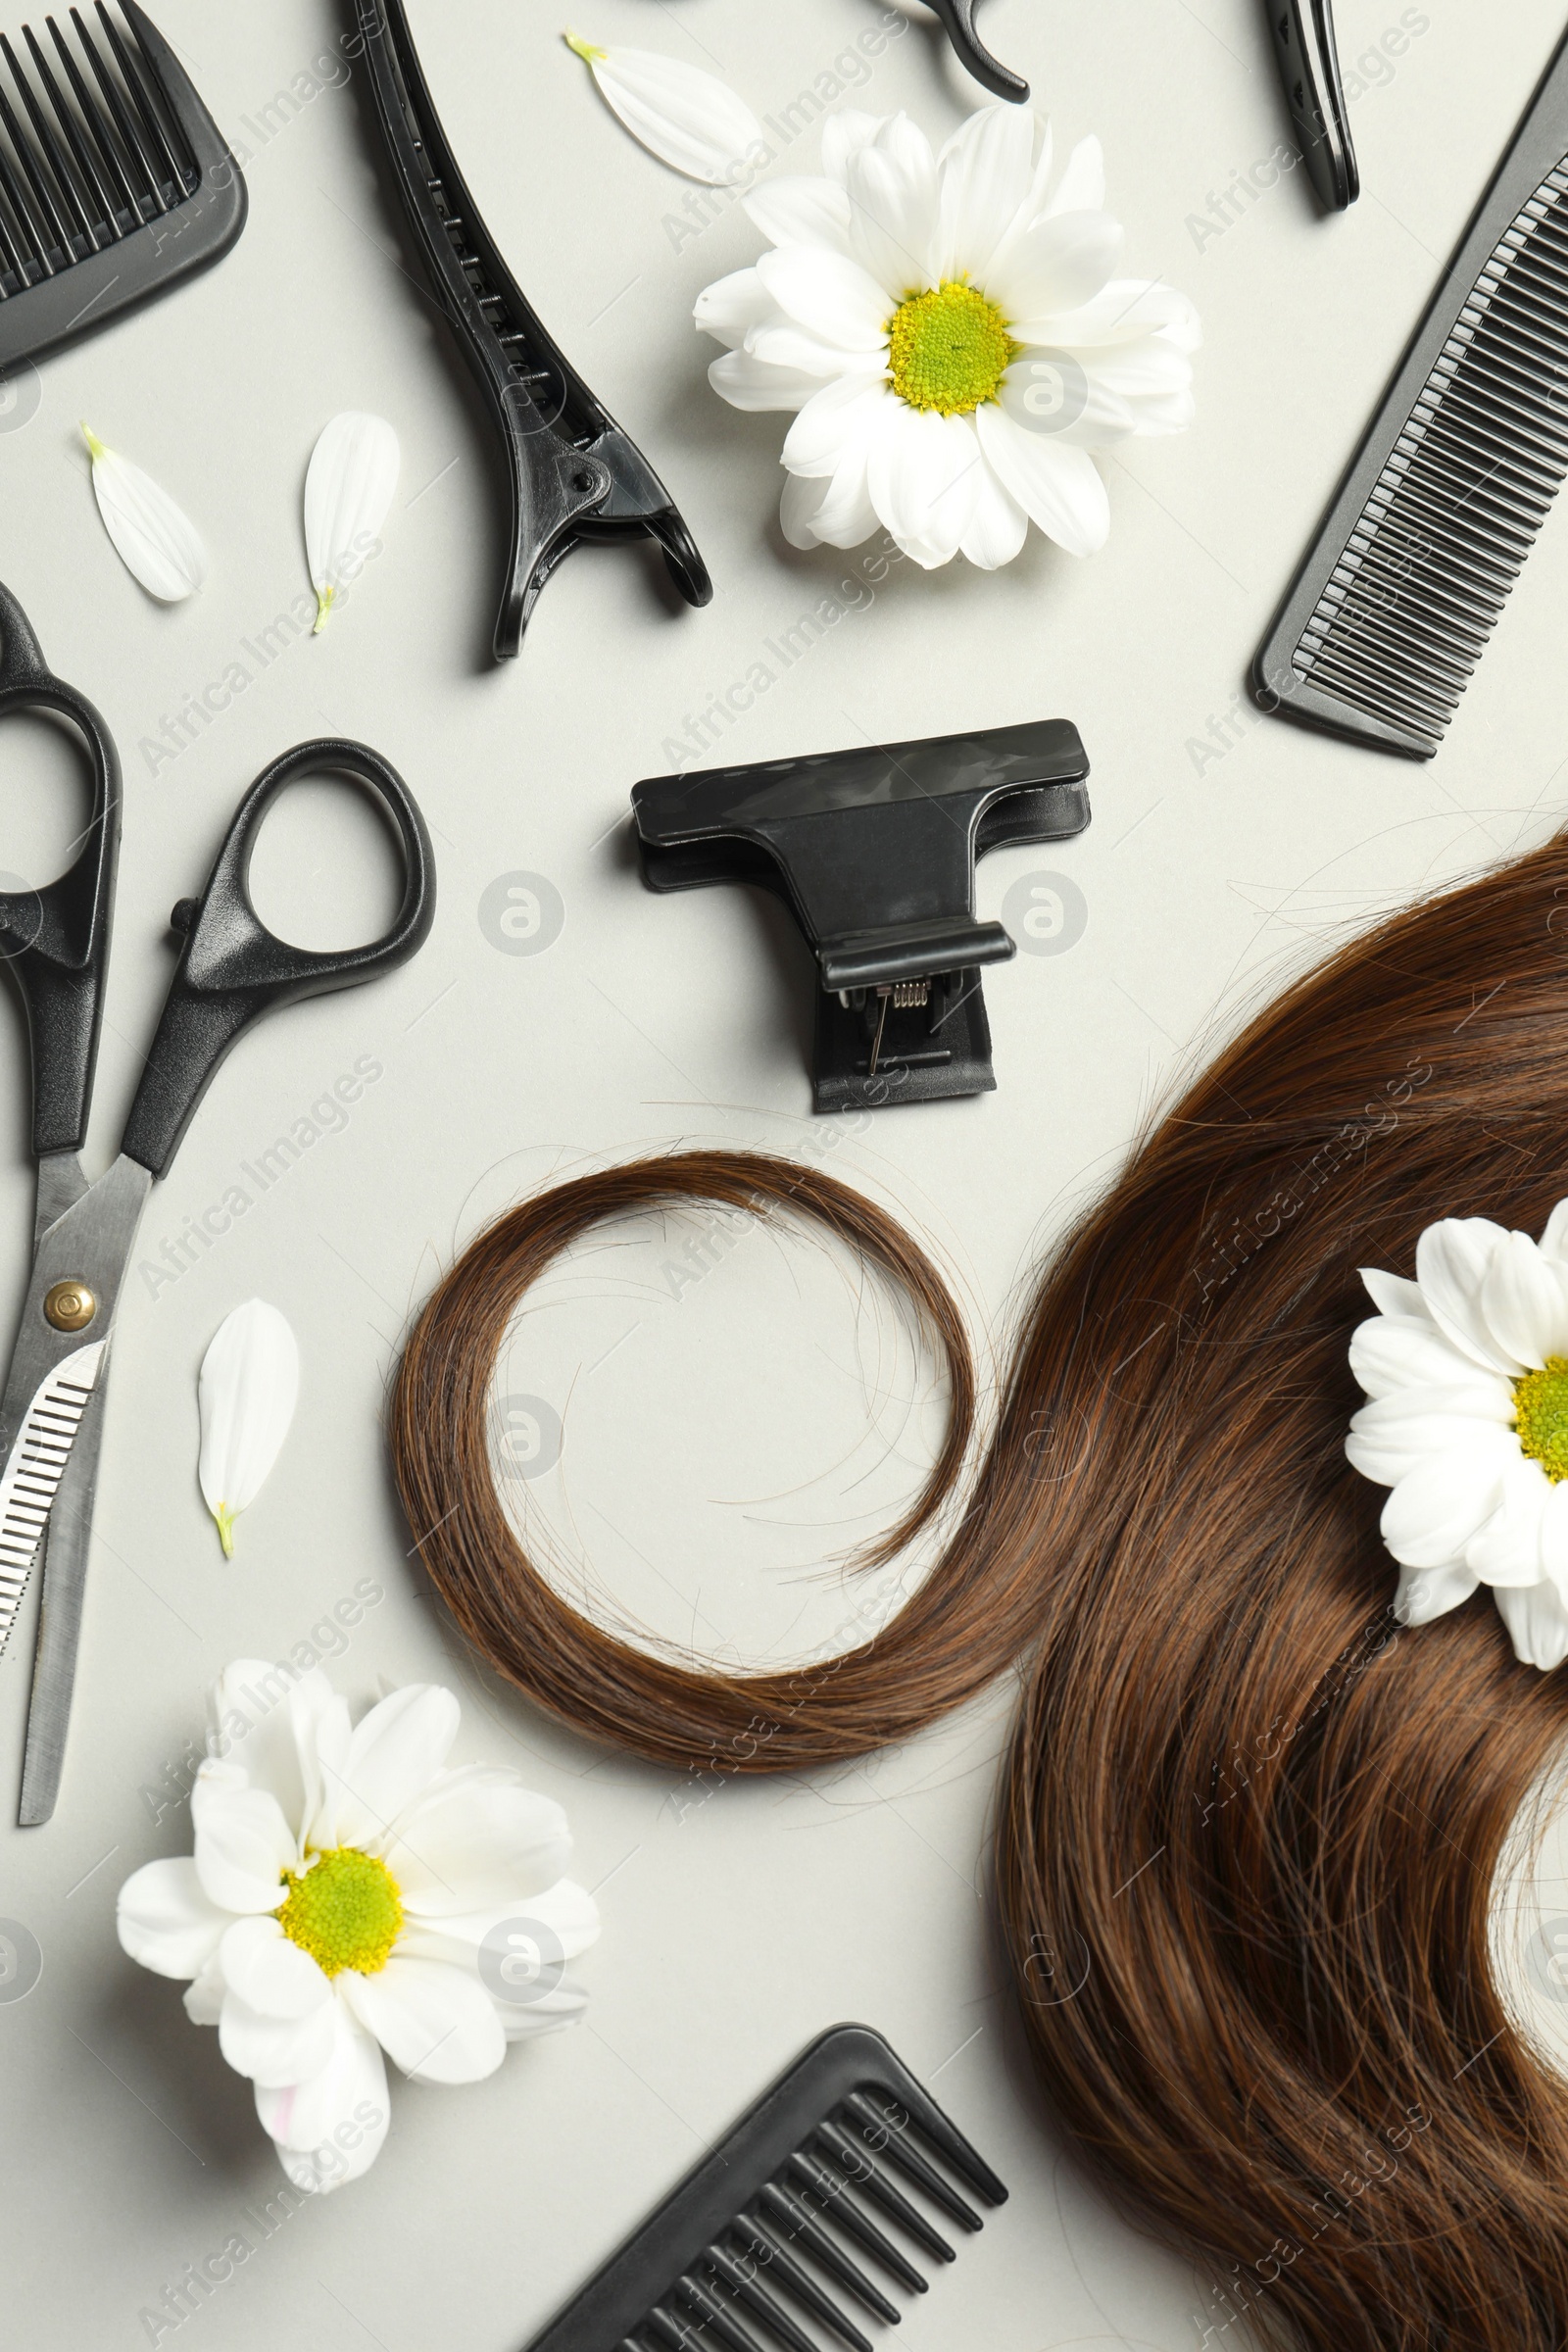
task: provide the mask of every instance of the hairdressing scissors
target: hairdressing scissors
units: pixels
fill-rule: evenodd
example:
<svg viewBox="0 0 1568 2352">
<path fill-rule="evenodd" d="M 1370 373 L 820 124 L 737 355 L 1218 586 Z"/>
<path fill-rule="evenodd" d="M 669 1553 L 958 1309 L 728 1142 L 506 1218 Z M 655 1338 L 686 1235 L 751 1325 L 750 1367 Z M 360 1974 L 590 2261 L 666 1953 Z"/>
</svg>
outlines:
<svg viewBox="0 0 1568 2352">
<path fill-rule="evenodd" d="M 1345 210 L 1358 198 L 1360 182 L 1340 71 L 1331 0 L 1264 0 L 1296 134 L 1314 189 L 1328 211 Z"/>
<path fill-rule="evenodd" d="M 374 979 L 411 958 L 427 936 L 434 914 L 433 852 L 421 813 L 396 770 L 368 747 L 337 739 L 302 743 L 270 764 L 242 797 L 200 898 L 180 900 L 170 920 L 180 941 L 177 961 L 116 1160 L 90 1183 L 79 1159 L 87 1129 L 109 955 L 122 800 L 118 755 L 102 717 L 84 696 L 50 673 L 22 606 L 0 585 L 0 716 L 26 709 L 61 715 L 83 741 L 92 767 L 92 811 L 70 869 L 43 890 L 0 893 L 0 948 L 26 1009 L 32 1072 L 32 1149 L 38 1178 L 32 1272 L 0 1405 L 0 1649 L 4 1646 L 36 1557 L 45 1555 L 19 1820 L 26 1826 L 48 1820 L 55 1806 L 69 1719 L 91 1528 L 108 1357 L 122 1286 L 146 1200 L 170 1166 L 214 1073 L 243 1029 L 270 1009 Z M 308 772 L 346 775 L 375 795 L 401 843 L 403 901 L 384 938 L 329 954 L 303 950 L 277 939 L 258 918 L 247 884 L 253 847 L 267 811 L 287 784 Z"/>
<path fill-rule="evenodd" d="M 956 52 L 970 74 L 997 97 L 1014 103 L 1026 103 L 1030 94 L 1028 82 L 999 62 L 982 44 L 975 29 L 975 0 L 927 0 L 947 32 Z"/>
</svg>

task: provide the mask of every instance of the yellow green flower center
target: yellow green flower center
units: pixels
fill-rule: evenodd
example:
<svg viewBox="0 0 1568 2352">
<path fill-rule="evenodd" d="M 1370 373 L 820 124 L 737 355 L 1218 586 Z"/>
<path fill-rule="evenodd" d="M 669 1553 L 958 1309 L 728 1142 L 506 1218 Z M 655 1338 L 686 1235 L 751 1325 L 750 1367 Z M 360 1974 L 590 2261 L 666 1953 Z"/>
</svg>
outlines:
<svg viewBox="0 0 1568 2352">
<path fill-rule="evenodd" d="M 1523 1452 L 1540 1462 L 1553 1484 L 1568 1478 L 1568 1357 L 1551 1356 L 1543 1368 L 1527 1373 L 1513 1384 L 1516 1428 Z"/>
<path fill-rule="evenodd" d="M 975 288 L 959 280 L 946 280 L 940 287 L 908 296 L 889 319 L 889 371 L 895 391 L 911 407 L 951 415 L 967 415 L 996 396 L 1003 374 L 1021 348 L 1010 337 L 1002 312 Z"/>
<path fill-rule="evenodd" d="M 317 1961 L 328 1978 L 348 1969 L 368 1976 L 383 1969 L 403 1925 L 403 1908 L 398 1886 L 382 1860 L 349 1846 L 320 1851 L 305 1872 L 285 1875 L 290 1891 L 278 1915 L 284 1934 Z"/>
</svg>

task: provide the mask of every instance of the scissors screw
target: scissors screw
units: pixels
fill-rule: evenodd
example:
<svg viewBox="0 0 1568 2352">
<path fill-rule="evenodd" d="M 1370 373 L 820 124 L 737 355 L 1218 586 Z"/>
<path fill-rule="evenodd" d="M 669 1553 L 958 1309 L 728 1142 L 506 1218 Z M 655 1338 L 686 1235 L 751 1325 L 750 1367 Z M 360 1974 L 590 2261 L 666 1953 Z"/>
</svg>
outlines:
<svg viewBox="0 0 1568 2352">
<path fill-rule="evenodd" d="M 79 1281 L 67 1279 L 54 1285 L 45 1296 L 43 1309 L 47 1321 L 56 1329 L 66 1332 L 79 1331 L 91 1323 L 97 1312 L 97 1300 L 92 1291 Z"/>
</svg>

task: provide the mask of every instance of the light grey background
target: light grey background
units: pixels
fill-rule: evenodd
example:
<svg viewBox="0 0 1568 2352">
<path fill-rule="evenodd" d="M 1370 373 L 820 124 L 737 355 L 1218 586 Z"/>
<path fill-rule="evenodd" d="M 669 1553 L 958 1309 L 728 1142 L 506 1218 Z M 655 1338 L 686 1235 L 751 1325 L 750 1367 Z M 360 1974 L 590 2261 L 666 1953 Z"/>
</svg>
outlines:
<svg viewBox="0 0 1568 2352">
<path fill-rule="evenodd" d="M 775 524 L 781 420 L 737 416 L 708 391 L 691 300 L 760 242 L 736 210 L 692 239 L 671 234 L 688 193 L 609 118 L 540 0 L 413 0 L 436 100 L 491 226 L 544 318 L 666 478 L 714 571 L 714 605 L 676 611 L 642 553 L 578 555 L 547 589 L 516 664 L 487 659 L 505 540 L 500 481 L 463 367 L 415 280 L 362 86 L 331 49 L 348 18 L 322 0 L 157 0 L 222 127 L 250 150 L 251 223 L 232 257 L 193 288 L 43 368 L 35 415 L 0 433 L 0 564 L 57 667 L 102 706 L 125 759 L 125 842 L 92 1165 L 112 1150 L 167 972 L 163 918 L 200 878 L 240 789 L 270 755 L 318 730 L 370 739 L 411 780 L 437 836 L 441 908 L 428 950 L 389 985 L 299 1009 L 242 1043 L 146 1217 L 148 1261 L 364 1054 L 384 1073 L 333 1132 L 177 1282 L 130 1282 L 117 1350 L 74 1732 L 56 1821 L 0 1835 L 0 1908 L 38 1939 L 42 1981 L 0 2012 L 9 2345 L 128 2347 L 149 2340 L 138 2314 L 282 2181 L 243 2082 L 113 1937 L 114 1893 L 132 1867 L 190 1843 L 176 1784 L 208 1681 L 234 1654 L 283 1655 L 366 1574 L 386 1590 L 331 1671 L 362 1701 L 387 1680 L 455 1679 L 466 1704 L 460 1757 L 511 1760 L 567 1804 L 606 1929 L 584 1964 L 590 2022 L 462 2091 L 395 2085 L 388 2147 L 365 2180 L 295 2215 L 178 2332 L 219 2352 L 304 2341 L 333 2352 L 516 2347 L 798 2046 L 841 2016 L 883 2028 L 1012 2184 L 1012 2201 L 906 2324 L 910 2346 L 1196 2352 L 1220 2307 L 1089 2190 L 1029 2092 L 987 1925 L 985 1856 L 1008 1691 L 899 1753 L 816 1783 L 738 1785 L 690 1809 L 669 1776 L 598 1754 L 536 1717 L 457 1655 L 390 1496 L 378 1417 L 400 1332 L 438 1269 L 490 1213 L 560 1171 L 699 1140 L 812 1155 L 898 1209 L 944 1257 L 984 1333 L 1002 1333 L 1028 1271 L 1190 1058 L 1346 925 L 1544 834 L 1564 803 L 1561 679 L 1568 528 L 1547 529 L 1442 756 L 1421 769 L 1252 719 L 1238 699 L 1245 666 L 1400 347 L 1562 27 L 1551 1 L 1342 0 L 1365 199 L 1327 224 L 1292 177 L 1217 235 L 1193 223 L 1287 132 L 1255 0 L 985 0 L 983 29 L 1071 139 L 1101 133 L 1132 270 L 1173 278 L 1203 314 L 1197 427 L 1110 460 L 1111 543 L 1083 565 L 1039 541 L 1004 573 L 895 571 L 736 723 L 722 755 L 737 760 L 1063 713 L 1093 758 L 1094 830 L 1076 844 L 995 856 L 980 872 L 984 915 L 1046 872 L 1088 919 L 1062 954 L 1025 955 L 987 982 L 1000 1092 L 827 1128 L 808 1111 L 805 960 L 775 913 L 740 891 L 657 901 L 639 889 L 623 838 L 631 783 L 672 763 L 665 743 L 858 562 L 785 548 Z M 671 1225 L 570 1268 L 508 1355 L 507 1385 L 564 1415 L 564 1452 L 533 1496 L 565 1545 L 659 1629 L 754 1656 L 818 1638 L 844 1594 L 819 1574 L 906 1493 L 935 1426 L 928 1383 L 896 1328 L 819 1250 L 747 1241 L 692 1288 L 668 1274 L 692 1233 Z M 346 406 L 392 418 L 405 464 L 383 549 L 320 641 L 294 643 L 173 760 L 141 747 L 305 586 L 298 499 L 315 435 Z M 257 1293 L 286 1311 L 303 1344 L 304 1403 L 278 1469 L 224 1563 L 196 1491 L 195 1367 L 222 1314 Z M 714 63 L 765 115 L 791 103 L 880 12 L 880 0 L 586 0 L 577 30 Z M 177 612 L 154 609 L 112 558 L 92 506 L 78 417 L 180 496 L 213 551 L 208 589 Z M 356 819 L 321 790 L 281 811 L 261 866 L 266 905 L 313 938 L 376 919 L 386 887 Z M 0 865 L 41 881 L 69 832 L 65 780 L 42 731 L 17 731 L 0 771 Z M 910 111 L 940 139 L 980 100 L 911 0 L 909 25 L 850 103 Z M 0 1222 L 8 1295 L 21 1298 L 30 1211 L 19 1020 L 0 1030 Z M 486 891 L 516 873 L 545 876 L 565 910 L 560 938 L 536 956 L 499 953 L 480 922 Z M 31 1612 L 0 1664 L 0 1788 L 15 1788 L 30 1655 Z M 330 85 L 259 136 L 264 110 L 302 74 Z M 810 134 L 781 169 L 815 168 Z"/>
</svg>

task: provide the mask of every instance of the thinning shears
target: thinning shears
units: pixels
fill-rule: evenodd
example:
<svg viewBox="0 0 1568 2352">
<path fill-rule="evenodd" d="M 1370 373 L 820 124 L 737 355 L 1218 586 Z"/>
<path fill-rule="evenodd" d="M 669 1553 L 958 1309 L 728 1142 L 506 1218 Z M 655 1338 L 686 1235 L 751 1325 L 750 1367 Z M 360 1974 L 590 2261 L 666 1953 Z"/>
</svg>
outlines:
<svg viewBox="0 0 1568 2352">
<path fill-rule="evenodd" d="M 32 1067 L 32 1152 L 38 1166 L 33 1266 L 0 1407 L 0 1648 L 4 1647 L 36 1558 L 45 1558 L 20 1812 L 24 1826 L 47 1821 L 55 1808 L 69 1720 L 91 1531 L 108 1356 L 122 1281 L 149 1192 L 167 1172 L 212 1077 L 242 1030 L 270 1009 L 374 979 L 408 960 L 425 940 L 434 916 L 434 858 L 423 817 L 403 780 L 375 751 L 342 739 L 304 742 L 270 764 L 244 794 L 199 899 L 180 900 L 170 920 L 180 939 L 178 958 L 116 1160 L 90 1184 L 81 1165 L 103 1010 L 121 820 L 121 776 L 115 745 L 96 708 L 48 669 L 30 624 L 15 597 L 0 585 L 0 717 L 22 709 L 57 713 L 82 739 L 92 766 L 92 811 L 71 867 L 43 890 L 0 894 L 0 948 L 26 1009 Z M 266 812 L 287 784 L 308 773 L 343 775 L 366 786 L 390 819 L 402 850 L 403 901 L 385 937 L 364 946 L 318 954 L 280 941 L 258 918 L 247 885 L 251 857 Z"/>
</svg>

